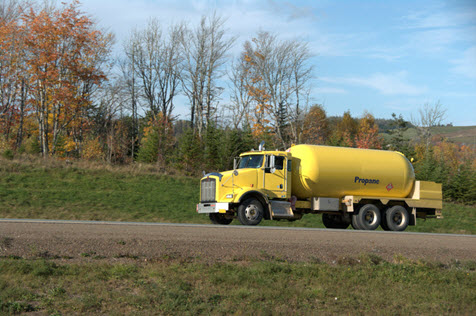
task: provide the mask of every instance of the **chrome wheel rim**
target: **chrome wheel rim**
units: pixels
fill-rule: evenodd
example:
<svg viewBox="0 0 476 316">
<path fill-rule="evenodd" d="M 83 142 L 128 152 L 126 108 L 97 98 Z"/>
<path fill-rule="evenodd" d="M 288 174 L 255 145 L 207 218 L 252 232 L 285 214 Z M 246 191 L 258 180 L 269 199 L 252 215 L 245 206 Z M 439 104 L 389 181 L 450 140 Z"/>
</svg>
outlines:
<svg viewBox="0 0 476 316">
<path fill-rule="evenodd" d="M 372 225 L 376 223 L 377 218 L 376 214 L 372 211 L 366 211 L 364 215 L 364 223 L 365 221 L 368 225 Z"/>
<path fill-rule="evenodd" d="M 403 220 L 403 214 L 400 212 L 395 212 L 394 216 L 392 217 L 393 223 L 397 225 L 398 226 L 400 226 L 402 224 Z"/>
<path fill-rule="evenodd" d="M 250 204 L 252 205 L 248 205 L 245 210 L 245 217 L 249 220 L 254 220 L 258 218 L 259 214 L 259 209 L 256 205 Z"/>
</svg>

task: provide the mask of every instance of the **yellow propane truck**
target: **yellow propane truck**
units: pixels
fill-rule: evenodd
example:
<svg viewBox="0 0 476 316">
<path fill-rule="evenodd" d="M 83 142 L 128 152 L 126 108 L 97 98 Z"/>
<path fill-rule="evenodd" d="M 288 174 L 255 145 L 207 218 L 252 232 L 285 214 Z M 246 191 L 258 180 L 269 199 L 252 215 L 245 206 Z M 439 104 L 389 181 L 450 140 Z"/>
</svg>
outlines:
<svg viewBox="0 0 476 316">
<path fill-rule="evenodd" d="M 373 230 L 381 226 L 384 230 L 395 231 L 404 231 L 407 226 L 416 224 L 416 218 L 441 218 L 442 198 L 441 184 L 423 181 L 416 181 L 412 164 L 400 152 L 377 150 L 309 145 L 294 145 L 286 151 L 266 151 L 262 142 L 258 150 L 243 153 L 234 161 L 234 170 L 207 174 L 201 179 L 200 202 L 197 206 L 197 212 L 208 214 L 213 223 L 225 225 L 230 224 L 235 217 L 244 225 L 258 225 L 262 219 L 271 220 L 299 220 L 305 214 L 321 214 L 324 225 L 328 228 L 347 229 L 351 224 L 354 229 L 365 230 Z"/>
</svg>

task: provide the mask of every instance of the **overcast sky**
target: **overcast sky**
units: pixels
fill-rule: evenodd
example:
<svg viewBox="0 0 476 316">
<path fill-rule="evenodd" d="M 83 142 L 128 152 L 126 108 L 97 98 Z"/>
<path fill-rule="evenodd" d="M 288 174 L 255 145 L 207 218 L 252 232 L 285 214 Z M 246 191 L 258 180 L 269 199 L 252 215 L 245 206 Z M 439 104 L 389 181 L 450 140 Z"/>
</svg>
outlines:
<svg viewBox="0 0 476 316">
<path fill-rule="evenodd" d="M 274 33 L 284 39 L 297 38 L 308 42 L 313 56 L 314 72 L 312 102 L 324 105 L 328 115 L 340 115 L 348 109 L 354 117 L 360 117 L 366 109 L 377 118 L 391 118 L 391 113 L 401 114 L 407 119 L 417 114 L 418 108 L 427 103 L 433 104 L 439 101 L 448 110 L 446 122 L 456 125 L 476 125 L 476 1 L 304 1 L 242 0 L 228 1 L 176 0 L 82 0 L 82 9 L 94 17 L 101 27 L 107 28 L 116 35 L 117 45 L 121 45 L 133 27 L 144 28 L 150 17 L 156 17 L 165 26 L 178 22 L 187 21 L 192 27 L 198 23 L 201 16 L 215 12 L 227 19 L 226 25 L 230 34 L 238 37 L 231 54 L 237 54 L 241 49 L 243 42 L 250 39 L 260 30 Z M 184 99 L 183 104 L 177 104 L 176 113 L 187 119 L 188 107 Z"/>
</svg>

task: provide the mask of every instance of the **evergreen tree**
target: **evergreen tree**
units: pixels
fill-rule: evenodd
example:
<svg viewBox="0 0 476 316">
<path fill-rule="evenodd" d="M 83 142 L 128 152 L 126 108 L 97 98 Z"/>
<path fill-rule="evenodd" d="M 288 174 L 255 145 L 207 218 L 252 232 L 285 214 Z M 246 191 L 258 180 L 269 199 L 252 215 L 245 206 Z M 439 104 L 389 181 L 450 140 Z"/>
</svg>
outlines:
<svg viewBox="0 0 476 316">
<path fill-rule="evenodd" d="M 149 163 L 158 163 L 163 166 L 167 163 L 167 160 L 170 156 L 174 141 L 173 132 L 173 127 L 169 120 L 160 113 L 157 115 L 152 115 L 144 131 L 144 136 L 141 142 L 141 146 L 138 153 L 137 158 L 138 161 Z"/>
<path fill-rule="evenodd" d="M 221 143 L 220 144 L 220 139 L 222 139 L 223 134 L 221 130 L 217 129 L 213 123 L 210 123 L 206 128 L 204 139 L 204 143 L 205 165 L 208 170 L 219 171 L 221 166 L 220 162 L 221 154 L 223 147 Z"/>
<path fill-rule="evenodd" d="M 200 170 L 203 169 L 204 163 L 204 158 L 202 142 L 196 132 L 189 127 L 182 135 L 179 140 L 178 155 L 178 167 L 185 170 L 189 174 L 199 174 Z"/>
<path fill-rule="evenodd" d="M 412 147 L 410 143 L 410 139 L 404 136 L 405 131 L 407 131 L 409 127 L 409 123 L 403 119 L 402 114 L 397 117 L 395 113 L 392 113 L 392 117 L 393 119 L 391 125 L 392 128 L 388 131 L 391 137 L 389 141 L 389 149 L 391 150 L 398 151 L 402 153 L 407 157 L 412 157 L 415 153 L 413 146 Z"/>
<path fill-rule="evenodd" d="M 476 202 L 476 172 L 469 160 L 459 167 L 457 171 L 445 186 L 444 191 L 445 198 L 455 201 L 473 204 Z"/>
</svg>

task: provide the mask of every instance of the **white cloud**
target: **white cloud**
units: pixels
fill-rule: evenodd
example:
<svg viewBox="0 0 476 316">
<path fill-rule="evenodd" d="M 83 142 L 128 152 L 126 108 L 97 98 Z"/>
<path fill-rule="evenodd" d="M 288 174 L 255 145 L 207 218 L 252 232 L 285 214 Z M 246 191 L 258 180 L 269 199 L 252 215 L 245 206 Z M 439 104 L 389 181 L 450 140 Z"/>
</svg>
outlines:
<svg viewBox="0 0 476 316">
<path fill-rule="evenodd" d="M 450 62 L 455 66 L 450 69 L 453 73 L 464 76 L 471 79 L 476 79 L 476 46 L 472 46 L 466 50 L 461 54 L 461 57 L 453 60 Z"/>
<path fill-rule="evenodd" d="M 330 77 L 319 78 L 319 80 L 330 83 L 339 83 L 349 85 L 367 87 L 376 90 L 385 95 L 420 95 L 426 93 L 429 89 L 426 87 L 420 87 L 412 85 L 406 82 L 407 80 L 407 72 L 401 70 L 401 72 L 390 74 L 375 73 L 367 77 L 360 77 L 356 76 L 337 78 L 328 78 Z"/>
<path fill-rule="evenodd" d="M 467 46 L 469 43 L 473 44 L 476 40 L 476 4 L 469 2 L 466 5 L 463 1 L 458 3 L 452 3 L 438 4 L 431 6 L 425 10 L 415 11 L 401 18 L 401 28 L 407 32 L 407 43 L 405 49 L 422 52 L 426 54 L 434 54 L 438 52 L 445 54 L 462 44 Z"/>
<path fill-rule="evenodd" d="M 419 29 L 442 28 L 446 28 L 459 26 L 467 24 L 473 24 L 476 19 L 476 10 L 474 6 L 470 6 L 466 8 L 460 8 L 456 9 L 438 6 L 424 11 L 416 11 L 402 17 L 402 27 L 410 29 Z"/>
<path fill-rule="evenodd" d="M 267 31 L 277 34 L 282 39 L 298 38 L 308 42 L 312 54 L 319 56 L 339 56 L 350 55 L 349 43 L 354 43 L 358 39 L 362 38 L 363 34 L 331 34 L 322 32 L 315 14 L 315 9 L 309 6 L 297 5 L 291 2 L 236 0 L 232 2 L 222 1 L 196 0 L 181 1 L 163 0 L 159 1 L 137 0 L 133 1 L 127 0 L 82 0 L 83 9 L 97 19 L 102 27 L 106 27 L 115 33 L 119 44 L 123 42 L 134 27 L 142 28 L 146 26 L 149 17 L 156 17 L 165 28 L 172 23 L 186 22 L 193 27 L 198 23 L 202 15 L 212 14 L 215 10 L 218 15 L 226 19 L 225 27 L 229 30 L 229 36 L 239 36 L 232 51 L 235 55 L 240 51 L 242 43 L 246 40 L 250 40 L 259 31 Z"/>
</svg>

